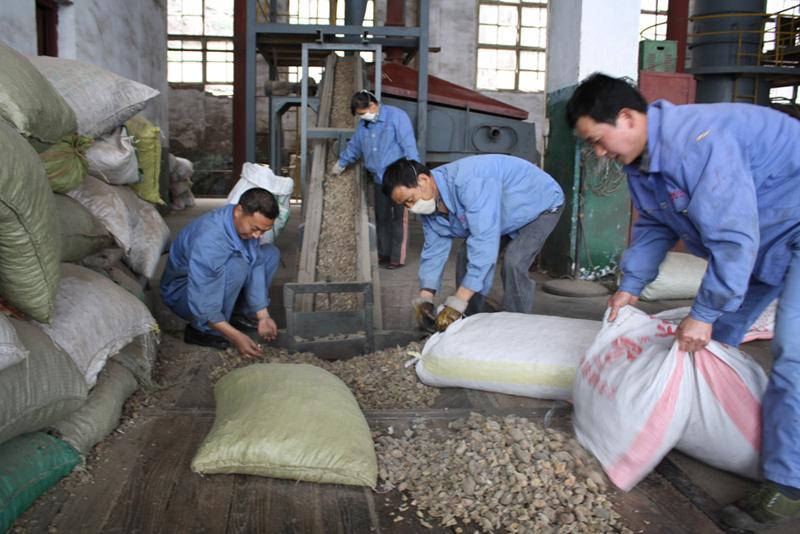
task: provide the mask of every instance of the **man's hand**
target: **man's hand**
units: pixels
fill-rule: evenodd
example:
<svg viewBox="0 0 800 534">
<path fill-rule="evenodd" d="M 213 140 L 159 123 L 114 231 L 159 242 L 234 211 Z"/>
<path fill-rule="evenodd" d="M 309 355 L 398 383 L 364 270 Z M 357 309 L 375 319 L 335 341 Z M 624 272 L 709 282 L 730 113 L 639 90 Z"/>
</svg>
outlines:
<svg viewBox="0 0 800 534">
<path fill-rule="evenodd" d="M 433 298 L 428 292 L 421 292 L 421 295 L 412 300 L 412 304 L 415 310 L 416 323 L 421 330 L 428 332 L 435 332 L 435 316 Z"/>
<path fill-rule="evenodd" d="M 679 350 L 690 352 L 699 351 L 706 347 L 711 339 L 712 329 L 712 325 L 695 319 L 689 316 L 682 320 L 675 333 L 675 337 L 678 343 Z"/>
<path fill-rule="evenodd" d="M 333 175 L 337 176 L 341 174 L 345 169 L 345 168 L 340 165 L 338 161 L 332 166 L 330 173 Z"/>
<path fill-rule="evenodd" d="M 265 317 L 259 319 L 258 326 L 258 333 L 260 336 L 268 341 L 273 341 L 277 336 L 277 325 L 271 317 Z"/>
<path fill-rule="evenodd" d="M 239 352 L 241 355 L 253 357 L 263 355 L 262 351 L 252 338 L 245 334 L 237 330 L 237 333 L 231 337 L 231 341 Z"/>
<path fill-rule="evenodd" d="M 463 317 L 468 303 L 455 295 L 451 295 L 445 301 L 444 306 L 437 316 L 435 325 L 437 331 L 442 332 L 446 330 L 451 324 Z"/>
<path fill-rule="evenodd" d="M 627 305 L 633 305 L 638 301 L 639 297 L 625 291 L 617 291 L 608 299 L 608 308 L 610 308 L 610 312 L 607 321 L 612 322 L 615 320 L 620 309 Z"/>
</svg>

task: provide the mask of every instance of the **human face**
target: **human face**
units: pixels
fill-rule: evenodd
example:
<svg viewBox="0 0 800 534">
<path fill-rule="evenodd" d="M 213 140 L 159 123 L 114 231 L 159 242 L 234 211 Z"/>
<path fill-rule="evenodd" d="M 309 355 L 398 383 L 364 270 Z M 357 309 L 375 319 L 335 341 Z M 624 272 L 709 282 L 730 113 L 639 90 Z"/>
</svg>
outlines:
<svg viewBox="0 0 800 534">
<path fill-rule="evenodd" d="M 604 157 L 624 165 L 630 164 L 640 156 L 645 148 L 647 140 L 647 134 L 646 115 L 625 108 L 621 110 L 616 119 L 615 124 L 599 123 L 587 116 L 581 116 L 576 123 L 575 133 L 588 144 L 592 146 L 597 157 Z"/>
<path fill-rule="evenodd" d="M 375 102 L 370 102 L 369 106 L 362 108 L 356 108 L 355 112 L 358 119 L 372 120 L 376 117 L 379 110 L 379 105 Z"/>
<path fill-rule="evenodd" d="M 259 212 L 247 214 L 239 204 L 234 209 L 234 225 L 240 238 L 245 240 L 254 239 L 259 239 L 263 234 L 272 229 L 274 220 L 268 218 Z"/>
<path fill-rule="evenodd" d="M 401 185 L 394 188 L 391 197 L 395 203 L 404 205 L 405 207 L 410 208 L 419 200 L 429 200 L 435 198 L 437 191 L 435 182 L 432 177 L 425 174 L 419 174 L 417 177 L 418 187 L 409 188 Z"/>
</svg>

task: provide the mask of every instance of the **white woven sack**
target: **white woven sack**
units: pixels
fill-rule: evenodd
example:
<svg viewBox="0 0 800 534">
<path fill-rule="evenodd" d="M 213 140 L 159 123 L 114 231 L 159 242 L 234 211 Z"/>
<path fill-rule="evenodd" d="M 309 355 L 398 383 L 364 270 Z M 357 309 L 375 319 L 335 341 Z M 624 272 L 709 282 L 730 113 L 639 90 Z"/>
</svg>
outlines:
<svg viewBox="0 0 800 534">
<path fill-rule="evenodd" d="M 9 320 L 4 314 L 0 313 L 0 371 L 17 364 L 23 360 L 28 356 L 28 351 L 22 344 L 17 334 L 15 329 Z"/>
<path fill-rule="evenodd" d="M 711 465 L 748 477 L 758 477 L 761 428 L 761 399 L 767 380 L 762 368 L 746 355 L 726 345 L 712 342 L 704 350 L 688 353 L 678 350 L 674 337 L 675 324 L 626 306 L 613 323 L 604 322 L 603 328 L 581 364 L 573 389 L 574 415 L 573 420 L 577 439 L 596 456 L 612 481 L 623 490 L 629 490 L 650 472 L 673 447 Z"/>
<path fill-rule="evenodd" d="M 613 323 L 604 322 L 603 327 L 581 363 L 573 385 L 574 428 L 577 439 L 596 456 L 613 483 L 624 491 L 628 491 L 650 472 L 679 441 L 690 416 L 692 401 L 692 382 L 684 377 L 691 376 L 691 362 L 687 355 L 673 347 L 673 325 L 653 318 L 629 305 L 622 309 Z"/>
<path fill-rule="evenodd" d="M 120 195 L 120 191 L 127 188 L 112 186 L 92 176 L 87 176 L 83 184 L 79 187 L 68 192 L 69 196 L 76 200 L 97 218 L 114 238 L 116 242 L 127 255 L 130 251 L 133 242 L 132 229 L 136 227 L 139 221 L 138 213 L 129 208 L 124 198 Z"/>
<path fill-rule="evenodd" d="M 640 296 L 644 301 L 683 299 L 691 299 L 695 297 L 700 286 L 707 267 L 707 261 L 691 254 L 669 251 L 660 266 L 658 276 L 642 290 Z"/>
<path fill-rule="evenodd" d="M 149 279 L 153 277 L 160 258 L 166 248 L 170 238 L 170 229 L 155 207 L 151 204 L 139 198 L 133 190 L 127 187 L 117 187 L 117 192 L 131 214 L 130 220 L 136 222 L 131 229 L 131 247 L 124 257 L 125 263 L 135 272 L 144 276 Z"/>
<path fill-rule="evenodd" d="M 455 323 L 442 333 L 434 334 L 426 343 L 416 367 L 417 375 L 423 383 L 437 387 L 459 387 L 548 399 L 570 399 L 573 381 L 579 362 L 599 331 L 601 323 L 597 321 L 506 312 L 473 315 Z"/>
<path fill-rule="evenodd" d="M 774 333 L 776 312 L 779 299 L 775 299 L 761 314 L 749 328 L 742 341 L 742 343 L 758 340 L 772 339 Z M 655 315 L 660 319 L 671 322 L 676 326 L 686 317 L 690 314 L 691 308 L 687 306 L 663 311 Z"/>
<path fill-rule="evenodd" d="M 141 180 L 138 163 L 132 138 L 127 134 L 125 127 L 121 127 L 101 138 L 96 139 L 86 155 L 88 162 L 88 173 L 99 178 L 112 185 L 119 185 L 137 183 Z"/>
<path fill-rule="evenodd" d="M 249 163 L 244 163 L 241 177 L 229 194 L 227 200 L 228 204 L 236 204 L 243 193 L 248 190 L 256 187 L 265 189 L 275 195 L 279 208 L 279 214 L 271 231 L 264 234 L 260 239 L 261 244 L 273 243 L 288 221 L 290 211 L 290 200 L 294 187 L 293 179 L 275 175 L 268 165 Z"/>
<path fill-rule="evenodd" d="M 168 158 L 169 164 L 169 169 L 171 182 L 181 182 L 190 180 L 193 175 L 193 164 L 190 160 L 169 154 Z"/>
<path fill-rule="evenodd" d="M 148 86 L 115 74 L 98 66 L 67 59 L 43 56 L 29 58 L 34 65 L 55 88 L 73 109 L 77 118 L 78 133 L 95 138 L 101 137 L 121 126 L 129 119 L 143 109 L 149 100 L 159 95 L 159 91 Z"/>
<path fill-rule="evenodd" d="M 70 356 L 84 376 L 89 387 L 95 384 L 97 376 L 109 357 L 117 353 L 137 337 L 150 333 L 157 328 L 156 321 L 143 303 L 107 278 L 88 269 L 76 265 L 63 263 L 61 267 L 61 279 L 50 324 L 37 324 L 49 337 Z"/>
</svg>

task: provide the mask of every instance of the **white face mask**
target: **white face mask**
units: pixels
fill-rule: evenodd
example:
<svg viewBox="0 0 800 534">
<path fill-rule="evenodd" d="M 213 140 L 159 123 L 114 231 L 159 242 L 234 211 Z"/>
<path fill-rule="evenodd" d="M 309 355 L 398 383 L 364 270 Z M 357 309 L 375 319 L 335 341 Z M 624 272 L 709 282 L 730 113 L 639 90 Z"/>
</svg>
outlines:
<svg viewBox="0 0 800 534">
<path fill-rule="evenodd" d="M 376 113 L 367 112 L 361 115 L 360 114 L 360 119 L 369 122 L 374 122 L 377 118 L 377 113 Z"/>
<path fill-rule="evenodd" d="M 412 213 L 423 215 L 428 215 L 433 214 L 436 209 L 436 202 L 434 198 L 426 200 L 421 199 L 415 202 L 409 209 Z"/>
</svg>

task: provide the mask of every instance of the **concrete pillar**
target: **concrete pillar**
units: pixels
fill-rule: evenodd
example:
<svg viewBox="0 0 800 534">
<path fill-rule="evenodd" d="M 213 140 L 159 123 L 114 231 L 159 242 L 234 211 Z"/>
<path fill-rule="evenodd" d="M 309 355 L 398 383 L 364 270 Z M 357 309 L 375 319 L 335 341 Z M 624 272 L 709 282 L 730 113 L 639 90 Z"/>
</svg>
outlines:
<svg viewBox="0 0 800 534">
<path fill-rule="evenodd" d="M 558 225 L 546 245 L 541 263 L 553 274 L 578 276 L 593 272 L 600 275 L 613 271 L 626 244 L 630 212 L 630 203 L 626 184 L 619 166 L 596 160 L 590 150 L 583 150 L 565 121 L 566 103 L 579 82 L 591 74 L 599 71 L 617 77 L 626 76 L 635 80 L 637 76 L 640 0 L 617 0 L 611 8 L 609 3 L 590 0 L 561 0 L 549 3 L 546 108 L 548 130 L 545 152 L 545 170 L 559 182 L 565 194 L 566 208 Z"/>
</svg>

